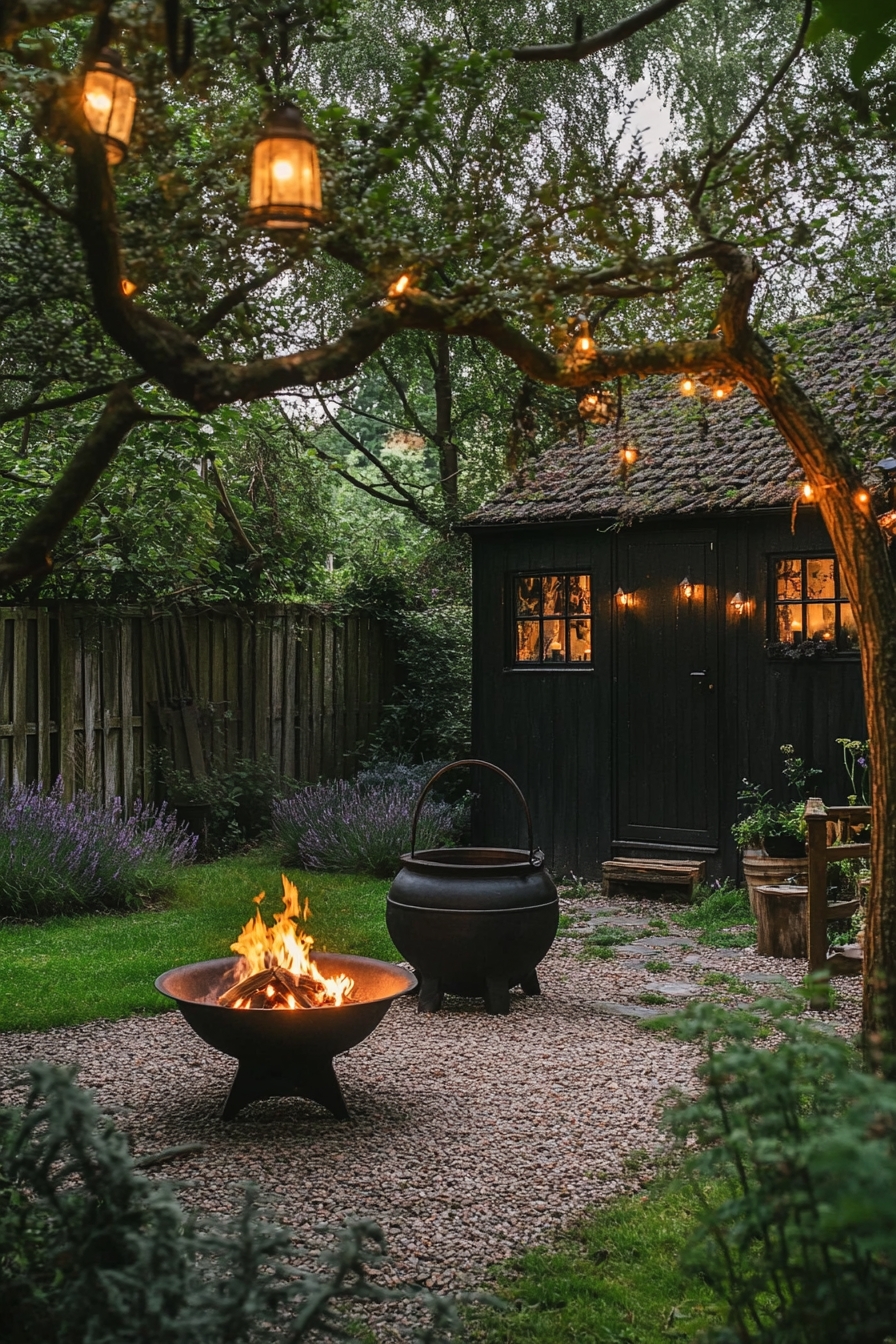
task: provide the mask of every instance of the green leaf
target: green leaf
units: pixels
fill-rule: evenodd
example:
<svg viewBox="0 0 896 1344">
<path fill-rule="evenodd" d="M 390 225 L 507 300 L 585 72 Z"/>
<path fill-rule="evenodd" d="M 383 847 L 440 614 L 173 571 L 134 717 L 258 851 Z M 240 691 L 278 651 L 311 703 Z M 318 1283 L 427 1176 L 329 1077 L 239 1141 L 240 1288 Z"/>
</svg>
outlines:
<svg viewBox="0 0 896 1344">
<path fill-rule="evenodd" d="M 848 62 L 850 75 L 855 84 L 859 85 L 867 71 L 879 61 L 894 44 L 895 39 L 879 31 L 862 34 L 856 43 Z"/>
</svg>

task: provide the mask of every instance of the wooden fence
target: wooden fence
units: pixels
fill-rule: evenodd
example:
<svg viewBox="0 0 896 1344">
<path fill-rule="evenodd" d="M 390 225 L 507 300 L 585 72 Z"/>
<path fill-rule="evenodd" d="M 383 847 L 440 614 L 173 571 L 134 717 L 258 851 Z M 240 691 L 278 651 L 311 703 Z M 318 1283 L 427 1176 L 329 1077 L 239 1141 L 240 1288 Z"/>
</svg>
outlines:
<svg viewBox="0 0 896 1344">
<path fill-rule="evenodd" d="M 4 788 L 39 780 L 47 787 L 61 774 L 67 797 L 84 788 L 99 798 L 120 797 L 127 808 L 134 798 L 153 796 L 155 749 L 167 750 L 177 767 L 201 778 L 213 764 L 228 766 L 238 758 L 271 757 L 281 772 L 305 780 L 344 777 L 356 768 L 358 748 L 374 727 L 394 685 L 394 653 L 390 637 L 372 617 L 357 613 L 340 620 L 303 607 L 213 608 L 152 613 L 129 610 L 114 613 L 63 602 L 53 607 L 0 607 L 0 783 Z"/>
</svg>

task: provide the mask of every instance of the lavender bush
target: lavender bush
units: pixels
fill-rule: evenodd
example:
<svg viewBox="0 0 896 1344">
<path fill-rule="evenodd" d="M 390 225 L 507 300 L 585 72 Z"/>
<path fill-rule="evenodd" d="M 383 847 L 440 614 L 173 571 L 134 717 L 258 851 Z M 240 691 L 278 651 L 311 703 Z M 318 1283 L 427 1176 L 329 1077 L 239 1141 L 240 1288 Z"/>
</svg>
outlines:
<svg viewBox="0 0 896 1344">
<path fill-rule="evenodd" d="M 142 897 L 157 894 L 170 883 L 172 867 L 193 861 L 197 838 L 178 825 L 175 815 L 165 809 L 136 805 L 132 817 L 125 818 L 120 800 L 101 807 L 83 793 L 67 804 L 62 797 L 61 780 L 47 793 L 35 785 L 15 789 L 8 801 L 0 801 L 0 917 L 31 918 L 101 909 L 123 909 L 137 905 Z"/>
<path fill-rule="evenodd" d="M 401 854 L 409 849 L 412 812 L 421 787 L 439 766 L 430 764 L 412 767 L 397 765 L 364 772 L 355 779 L 308 786 L 272 805 L 273 830 L 285 863 L 309 869 L 343 872 L 363 872 L 385 877 L 396 874 Z M 467 807 L 466 800 L 454 803 L 429 797 L 424 805 L 417 831 L 417 849 L 425 849 L 455 843 L 464 823 Z"/>
</svg>

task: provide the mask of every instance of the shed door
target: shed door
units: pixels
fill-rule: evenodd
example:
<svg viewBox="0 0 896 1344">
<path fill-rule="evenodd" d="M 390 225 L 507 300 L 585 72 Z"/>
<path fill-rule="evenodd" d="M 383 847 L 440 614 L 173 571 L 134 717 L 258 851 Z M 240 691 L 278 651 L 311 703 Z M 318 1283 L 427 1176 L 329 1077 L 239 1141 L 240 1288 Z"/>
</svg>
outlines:
<svg viewBox="0 0 896 1344">
<path fill-rule="evenodd" d="M 714 849 L 718 842 L 718 776 L 719 668 L 717 626 L 717 556 L 714 532 L 702 531 L 687 540 L 619 541 L 619 586 L 633 597 L 629 606 L 616 605 L 616 749 L 617 851 L 646 847 L 676 846 Z M 688 598 L 681 582 L 687 578 L 694 589 Z"/>
</svg>

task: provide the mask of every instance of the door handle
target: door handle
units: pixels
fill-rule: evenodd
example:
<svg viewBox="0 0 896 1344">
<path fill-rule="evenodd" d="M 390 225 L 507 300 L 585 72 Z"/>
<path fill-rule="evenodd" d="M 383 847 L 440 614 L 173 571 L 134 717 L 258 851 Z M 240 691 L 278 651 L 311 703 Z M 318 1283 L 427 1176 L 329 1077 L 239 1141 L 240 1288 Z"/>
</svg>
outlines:
<svg viewBox="0 0 896 1344">
<path fill-rule="evenodd" d="M 692 680 L 692 684 L 698 685 L 701 689 L 705 689 L 711 691 L 714 689 L 713 683 L 706 680 L 709 675 L 708 670 L 701 670 L 691 671 L 689 675 Z"/>
</svg>

